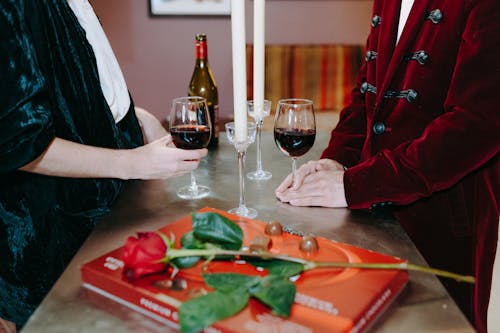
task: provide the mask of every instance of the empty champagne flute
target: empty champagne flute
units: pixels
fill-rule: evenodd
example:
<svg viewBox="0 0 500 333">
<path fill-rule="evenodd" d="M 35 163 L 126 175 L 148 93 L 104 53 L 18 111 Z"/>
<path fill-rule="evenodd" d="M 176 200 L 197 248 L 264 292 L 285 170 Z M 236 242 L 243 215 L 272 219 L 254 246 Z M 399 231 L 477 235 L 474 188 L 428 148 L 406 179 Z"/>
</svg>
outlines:
<svg viewBox="0 0 500 333">
<path fill-rule="evenodd" d="M 173 142 L 177 148 L 184 149 L 197 149 L 206 148 L 209 142 L 211 135 L 212 127 L 208 111 L 206 99 L 198 96 L 192 96 L 188 97 L 181 97 L 173 99 L 170 117 L 170 132 Z M 177 194 L 180 198 L 187 199 L 197 199 L 205 197 L 210 194 L 210 189 L 205 186 L 198 185 L 195 176 L 194 171 L 191 171 L 191 181 L 190 185 L 185 186 L 177 190 Z"/>
<path fill-rule="evenodd" d="M 248 114 L 255 120 L 256 126 L 256 143 L 257 149 L 256 166 L 256 170 L 251 172 L 247 173 L 247 178 L 258 181 L 263 180 L 267 180 L 272 178 L 272 173 L 268 171 L 263 170 L 262 164 L 261 151 L 261 137 L 262 131 L 263 121 L 265 117 L 269 116 L 271 107 L 271 102 L 268 100 L 264 100 L 262 105 L 258 105 L 255 101 L 248 101 L 247 106 Z"/>
<path fill-rule="evenodd" d="M 226 134 L 228 139 L 230 143 L 234 145 L 238 155 L 239 183 L 239 206 L 228 211 L 230 213 L 245 217 L 251 218 L 255 218 L 259 213 L 254 209 L 246 206 L 245 197 L 245 187 L 244 176 L 243 176 L 246 151 L 249 145 L 254 142 L 255 138 L 256 130 L 256 125 L 254 124 L 248 123 L 247 128 L 247 133 L 246 138 L 242 141 L 237 141 L 235 130 L 235 122 L 225 123 Z"/>
<path fill-rule="evenodd" d="M 292 158 L 292 186 L 296 178 L 296 161 L 298 157 L 302 156 L 310 150 L 314 143 L 316 134 L 316 128 L 313 101 L 305 99 L 292 98 L 290 99 L 283 99 L 278 102 L 274 122 L 274 139 L 277 146 L 283 153 Z"/>
</svg>

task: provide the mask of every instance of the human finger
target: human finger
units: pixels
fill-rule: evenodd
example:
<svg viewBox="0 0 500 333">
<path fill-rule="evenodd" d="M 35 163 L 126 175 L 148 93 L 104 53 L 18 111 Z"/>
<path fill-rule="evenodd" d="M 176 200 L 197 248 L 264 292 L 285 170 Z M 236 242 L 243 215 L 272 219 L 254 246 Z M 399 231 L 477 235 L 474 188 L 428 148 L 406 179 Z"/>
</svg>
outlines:
<svg viewBox="0 0 500 333">
<path fill-rule="evenodd" d="M 301 189 L 299 190 L 294 190 L 291 188 L 288 190 L 284 192 L 279 193 L 277 196 L 280 201 L 285 202 L 291 202 L 291 201 L 310 196 L 314 196 L 318 195 L 318 194 L 313 187 L 311 188 L 310 189 L 308 185 L 308 188 L 301 187 Z"/>
<path fill-rule="evenodd" d="M 175 145 L 173 141 L 172 136 L 169 134 L 168 134 L 163 138 L 165 138 L 165 142 L 168 147 L 175 147 Z"/>
<path fill-rule="evenodd" d="M 166 135 L 150 143 L 152 144 L 156 144 L 169 147 L 170 148 L 174 148 L 176 147 L 173 141 L 172 137 L 170 133 L 167 133 Z"/>
<path fill-rule="evenodd" d="M 276 188 L 275 192 L 278 196 L 278 193 L 281 193 L 285 191 L 291 186 L 292 180 L 292 174 L 287 175 L 280 185 Z"/>
<path fill-rule="evenodd" d="M 195 161 L 199 160 L 207 155 L 207 149 L 186 150 L 185 150 L 179 149 L 180 153 L 179 157 L 185 161 L 189 161 L 193 160 Z"/>
<path fill-rule="evenodd" d="M 184 161 L 179 161 L 178 166 L 178 168 L 179 170 L 192 171 L 199 167 L 199 160 L 182 160 Z"/>
<path fill-rule="evenodd" d="M 288 203 L 293 206 L 298 206 L 302 207 L 309 206 L 323 206 L 323 205 L 319 203 L 323 201 L 319 198 L 321 197 L 311 196 L 307 196 L 305 197 L 301 197 L 289 200 Z"/>
<path fill-rule="evenodd" d="M 345 170 L 344 166 L 340 163 L 334 160 L 328 159 L 322 159 L 320 160 L 319 160 L 316 166 L 316 171 L 325 171 L 329 170 L 336 171 L 341 171 Z"/>
<path fill-rule="evenodd" d="M 296 190 L 301 187 L 303 183 L 305 178 L 312 174 L 316 172 L 316 166 L 318 162 L 319 161 L 310 161 L 298 168 L 295 175 L 295 179 L 293 181 L 292 187 L 295 191 Z"/>
<path fill-rule="evenodd" d="M 312 173 L 305 177 L 300 187 L 296 188 L 292 187 L 285 191 L 279 193 L 280 200 L 288 202 L 291 200 L 297 199 L 302 197 L 315 196 L 324 196 L 328 188 L 329 187 L 324 185 L 329 183 L 328 174 L 325 172 L 315 172 L 317 173 Z"/>
</svg>

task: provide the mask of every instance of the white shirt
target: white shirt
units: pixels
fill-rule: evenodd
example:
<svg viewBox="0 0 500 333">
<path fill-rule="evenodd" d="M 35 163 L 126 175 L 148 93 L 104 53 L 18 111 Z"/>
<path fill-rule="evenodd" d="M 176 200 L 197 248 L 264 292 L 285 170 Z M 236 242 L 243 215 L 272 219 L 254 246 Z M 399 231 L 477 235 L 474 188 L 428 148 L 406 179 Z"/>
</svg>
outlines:
<svg viewBox="0 0 500 333">
<path fill-rule="evenodd" d="M 500 332 L 500 229 L 499 227 L 496 255 L 494 263 L 492 280 L 492 284 L 490 294 L 490 298 L 488 310 L 487 323 L 488 333 L 496 333 Z M 500 224 L 500 218 L 499 221 Z"/>
<path fill-rule="evenodd" d="M 414 0 L 402 0 L 400 15 L 399 20 L 398 32 L 397 36 L 397 40 L 396 45 L 401 35 L 404 27 L 406 23 L 408 17 L 413 4 Z"/>
<path fill-rule="evenodd" d="M 96 58 L 98 72 L 102 91 L 114 117 L 115 122 L 119 122 L 126 114 L 130 106 L 130 98 L 123 74 L 107 38 L 90 3 L 86 0 L 68 0 L 69 5 L 86 33 L 86 37 L 92 48 Z"/>
</svg>

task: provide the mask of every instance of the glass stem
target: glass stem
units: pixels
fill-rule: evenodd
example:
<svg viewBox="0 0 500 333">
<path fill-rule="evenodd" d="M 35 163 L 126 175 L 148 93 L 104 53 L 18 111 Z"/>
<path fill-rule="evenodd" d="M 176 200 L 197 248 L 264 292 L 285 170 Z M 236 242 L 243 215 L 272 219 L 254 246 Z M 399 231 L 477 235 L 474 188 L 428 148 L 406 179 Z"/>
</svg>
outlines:
<svg viewBox="0 0 500 333">
<path fill-rule="evenodd" d="M 292 186 L 293 186 L 296 180 L 296 174 L 297 168 L 296 163 L 297 165 L 296 160 L 298 160 L 294 157 L 292 157 Z"/>
<path fill-rule="evenodd" d="M 191 181 L 190 185 L 192 192 L 196 194 L 198 192 L 198 188 L 195 176 L 194 171 L 191 171 L 190 175 L 191 177 Z"/>
<path fill-rule="evenodd" d="M 258 172 L 262 171 L 262 167 L 261 150 L 261 135 L 262 131 L 263 119 L 261 118 L 257 120 L 256 133 L 257 156 L 257 164 L 256 168 L 257 172 Z"/>
<path fill-rule="evenodd" d="M 245 189 L 245 184 L 243 175 L 244 171 L 245 155 L 246 151 L 244 150 L 242 151 L 238 151 L 238 158 L 239 178 L 239 207 L 242 208 L 246 208 L 245 203 L 245 197 L 244 193 Z"/>
</svg>

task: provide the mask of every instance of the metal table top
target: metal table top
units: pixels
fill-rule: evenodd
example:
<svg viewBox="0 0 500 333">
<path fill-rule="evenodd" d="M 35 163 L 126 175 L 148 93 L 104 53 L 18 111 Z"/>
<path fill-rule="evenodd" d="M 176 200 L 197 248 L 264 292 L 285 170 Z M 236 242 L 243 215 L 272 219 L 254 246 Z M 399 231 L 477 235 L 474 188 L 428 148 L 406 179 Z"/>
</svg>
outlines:
<svg viewBox="0 0 500 333">
<path fill-rule="evenodd" d="M 98 306 L 84 298 L 80 274 L 81 265 L 111 250 L 123 245 L 127 237 L 138 231 L 155 230 L 194 211 L 207 206 L 224 210 L 238 206 L 239 187 L 236 150 L 229 143 L 222 131 L 218 148 L 209 152 L 208 157 L 203 160 L 196 174 L 199 183 L 210 186 L 212 193 L 208 198 L 189 201 L 178 198 L 175 193 L 176 188 L 189 183 L 189 175 L 163 181 L 135 181 L 129 182 L 110 215 L 101 221 L 73 259 L 61 277 L 24 327 L 22 333 L 123 332 L 167 332 L 171 329 L 142 315 L 110 301 Z M 257 209 L 259 213 L 257 219 L 264 221 L 278 220 L 292 229 L 310 233 L 337 241 L 403 258 L 415 264 L 426 265 L 425 261 L 398 223 L 389 219 L 376 218 L 368 213 L 351 211 L 347 209 L 336 209 L 312 207 L 294 207 L 279 202 L 274 195 L 274 190 L 291 169 L 291 160 L 279 151 L 274 143 L 270 132 L 264 132 L 262 137 L 263 147 L 263 168 L 274 173 L 271 180 L 259 182 L 245 180 L 247 206 Z M 411 272 L 409 282 L 403 291 L 371 328 L 370 332 L 475 332 L 471 326 L 435 276 Z M 314 147 L 298 163 L 317 158 L 328 142 L 329 132 L 318 132 Z M 246 171 L 255 170 L 255 144 L 247 152 Z"/>
</svg>

